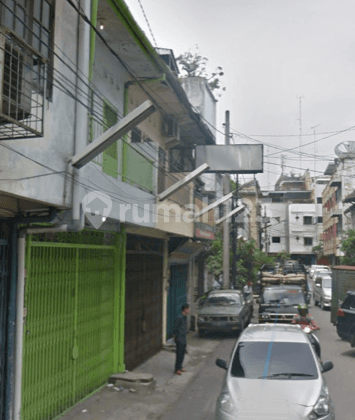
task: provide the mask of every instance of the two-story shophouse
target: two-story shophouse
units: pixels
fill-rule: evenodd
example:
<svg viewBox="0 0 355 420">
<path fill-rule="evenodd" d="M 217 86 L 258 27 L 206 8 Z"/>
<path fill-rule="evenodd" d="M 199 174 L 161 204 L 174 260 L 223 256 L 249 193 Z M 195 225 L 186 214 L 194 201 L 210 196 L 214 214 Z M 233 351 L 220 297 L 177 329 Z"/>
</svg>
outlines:
<svg viewBox="0 0 355 420">
<path fill-rule="evenodd" d="M 196 144 L 215 144 L 214 135 L 191 105 L 177 77 L 178 70 L 171 50 L 154 48 L 137 25 L 123 0 L 82 0 L 79 7 L 76 2 L 43 0 L 23 1 L 3 0 L 1 4 L 0 51 L 0 274 L 0 325 L 1 337 L 0 360 L 0 420 L 53 418 L 104 384 L 112 373 L 130 369 L 160 350 L 166 338 L 169 321 L 168 299 L 172 289 L 187 287 L 188 271 L 169 269 L 169 256 L 178 250 L 189 259 L 200 250 L 196 244 L 193 212 L 186 205 L 193 204 L 195 183 L 191 182 L 167 197 L 164 192 L 195 168 L 184 161 L 186 170 L 178 174 L 172 167 L 177 164 L 170 152 L 171 148 L 186 149 Z"/>
</svg>

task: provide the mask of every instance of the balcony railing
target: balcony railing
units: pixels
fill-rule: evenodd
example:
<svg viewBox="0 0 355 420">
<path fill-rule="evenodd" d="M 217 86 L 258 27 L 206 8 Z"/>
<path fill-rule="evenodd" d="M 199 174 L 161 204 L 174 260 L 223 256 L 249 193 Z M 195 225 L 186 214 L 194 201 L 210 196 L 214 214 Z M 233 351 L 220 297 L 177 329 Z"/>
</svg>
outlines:
<svg viewBox="0 0 355 420">
<path fill-rule="evenodd" d="M 132 143 L 130 133 L 111 145 L 95 158 L 94 162 L 102 166 L 102 171 L 107 174 L 115 178 L 119 177 L 124 182 L 150 193 L 155 193 L 155 164 L 158 160 L 158 148 L 154 143 L 146 142 Z M 114 125 L 119 121 L 119 112 L 116 107 L 107 101 L 95 86 L 90 85 L 90 93 L 91 103 L 88 118 L 88 143 L 92 142 L 105 132 L 109 128 Z"/>
</svg>

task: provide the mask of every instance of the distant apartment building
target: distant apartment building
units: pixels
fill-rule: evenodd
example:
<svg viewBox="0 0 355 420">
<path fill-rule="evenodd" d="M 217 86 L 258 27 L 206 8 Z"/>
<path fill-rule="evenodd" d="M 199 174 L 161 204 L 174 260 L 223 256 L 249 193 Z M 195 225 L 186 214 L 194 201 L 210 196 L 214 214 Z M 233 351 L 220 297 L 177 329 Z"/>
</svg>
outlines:
<svg viewBox="0 0 355 420">
<path fill-rule="evenodd" d="M 322 226 L 320 197 L 321 191 L 325 185 L 322 179 L 312 179 L 308 170 L 302 175 L 290 175 L 282 174 L 276 182 L 274 191 L 263 192 L 263 234 L 264 250 L 269 254 L 275 256 L 282 252 L 286 252 L 290 254 L 291 258 L 300 260 L 305 264 L 311 264 L 316 262 L 316 254 L 312 248 L 317 245 L 321 239 Z"/>
</svg>

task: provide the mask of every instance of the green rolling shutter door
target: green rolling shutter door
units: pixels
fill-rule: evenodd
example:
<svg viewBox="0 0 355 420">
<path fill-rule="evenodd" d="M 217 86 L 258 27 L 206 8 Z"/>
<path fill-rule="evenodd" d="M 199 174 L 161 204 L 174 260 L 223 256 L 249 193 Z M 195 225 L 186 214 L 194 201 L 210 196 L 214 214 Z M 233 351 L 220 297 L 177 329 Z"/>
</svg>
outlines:
<svg viewBox="0 0 355 420">
<path fill-rule="evenodd" d="M 109 376 L 118 368 L 115 366 L 114 325 L 115 254 L 115 247 L 111 246 L 34 242 L 28 241 L 26 260 L 27 277 L 25 295 L 25 304 L 27 311 L 24 327 L 24 342 L 22 392 L 22 419 L 27 420 L 52 419 L 107 382 Z"/>
</svg>

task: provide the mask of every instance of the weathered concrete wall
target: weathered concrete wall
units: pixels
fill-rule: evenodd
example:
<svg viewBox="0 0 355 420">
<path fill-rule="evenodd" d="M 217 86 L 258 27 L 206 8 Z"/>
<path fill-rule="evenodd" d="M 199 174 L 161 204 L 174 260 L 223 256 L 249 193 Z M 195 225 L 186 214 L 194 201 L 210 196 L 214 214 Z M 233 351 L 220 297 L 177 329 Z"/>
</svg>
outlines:
<svg viewBox="0 0 355 420">
<path fill-rule="evenodd" d="M 56 57 L 54 58 L 55 74 L 55 84 L 52 101 L 45 100 L 44 137 L 42 138 L 6 141 L 6 145 L 27 157 L 24 157 L 15 152 L 2 148 L 0 155 L 0 165 L 2 173 L 2 178 L 31 178 L 25 180 L 1 182 L 0 188 L 3 192 L 57 206 L 66 206 L 71 201 L 70 194 L 71 188 L 69 180 L 65 183 L 64 173 L 67 169 L 67 161 L 73 155 L 74 121 L 74 113 L 75 101 L 56 87 L 61 83 L 74 94 L 75 74 L 76 53 L 78 16 L 67 2 L 56 2 L 55 25 L 55 43 L 59 48 L 55 48 L 56 53 L 71 67 L 73 72 Z M 64 172 L 62 175 L 47 175 L 54 171 Z M 58 49 L 65 51 L 66 57 Z M 63 76 L 68 80 L 63 82 Z M 49 169 L 42 166 L 47 165 Z"/>
<path fill-rule="evenodd" d="M 188 98 L 191 103 L 198 111 L 209 124 L 209 128 L 215 137 L 216 135 L 216 131 L 214 128 L 216 125 L 216 102 L 217 102 L 209 88 L 205 79 L 201 77 L 188 77 L 180 79 L 182 86 L 185 91 Z"/>
</svg>

